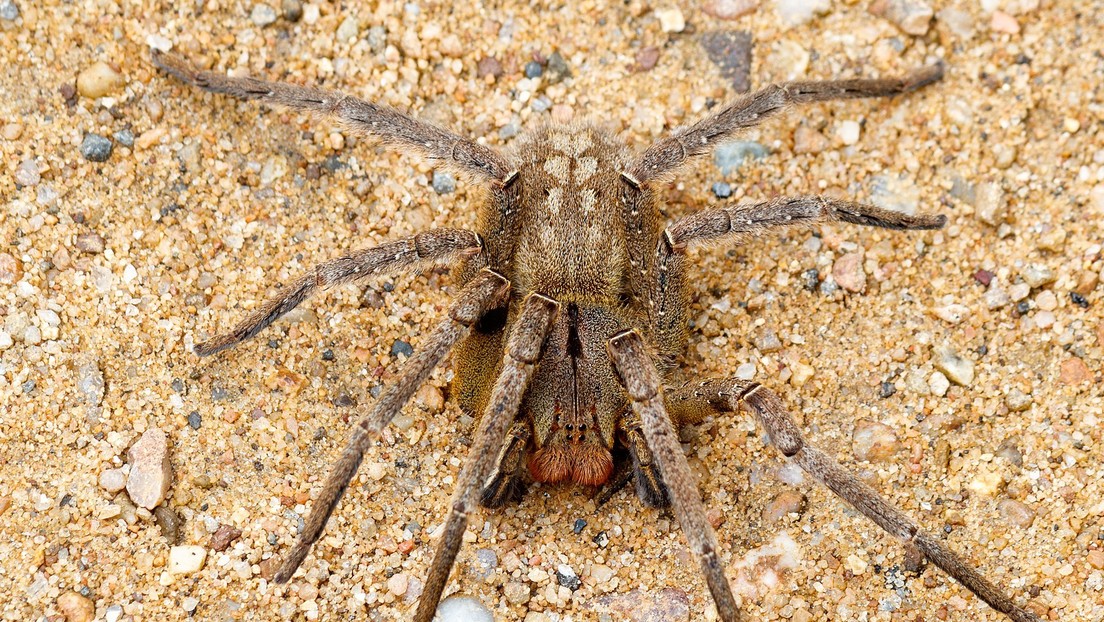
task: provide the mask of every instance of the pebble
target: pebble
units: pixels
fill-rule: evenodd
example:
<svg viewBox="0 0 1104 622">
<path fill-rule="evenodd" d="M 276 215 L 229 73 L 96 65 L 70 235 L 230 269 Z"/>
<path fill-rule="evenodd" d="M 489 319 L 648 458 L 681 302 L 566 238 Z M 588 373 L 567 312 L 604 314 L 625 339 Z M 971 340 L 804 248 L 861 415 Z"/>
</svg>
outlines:
<svg viewBox="0 0 1104 622">
<path fill-rule="evenodd" d="M 498 559 L 497 554 L 494 550 L 487 548 L 481 548 L 476 551 L 476 558 L 478 562 L 476 570 L 476 574 L 484 579 L 493 575 L 498 565 Z"/>
<path fill-rule="evenodd" d="M 945 396 L 950 387 L 950 382 L 944 373 L 939 371 L 934 371 L 926 383 L 931 394 L 941 397 Z"/>
<path fill-rule="evenodd" d="M 704 12 L 709 15 L 718 19 L 727 20 L 733 20 L 756 11 L 759 5 L 758 0 L 710 0 L 703 8 Z"/>
<path fill-rule="evenodd" d="M 390 351 L 392 356 L 404 355 L 404 356 L 408 357 L 412 355 L 414 351 L 412 346 L 408 343 L 402 340 L 394 341 Z"/>
<path fill-rule="evenodd" d="M 852 437 L 852 450 L 856 459 L 869 462 L 885 462 L 892 458 L 900 449 L 900 444 L 894 431 L 891 427 L 882 423 L 868 420 L 861 420 L 855 426 Z"/>
<path fill-rule="evenodd" d="M 690 622 L 691 616 L 689 597 L 685 591 L 675 588 L 664 589 L 654 593 L 637 588 L 625 593 L 604 595 L 596 600 L 596 604 L 619 616 L 614 619 L 638 622 Z"/>
<path fill-rule="evenodd" d="M 1035 302 L 1039 309 L 1046 311 L 1052 311 L 1056 309 L 1058 305 L 1058 300 L 1056 295 L 1050 290 L 1045 290 L 1036 295 Z"/>
<path fill-rule="evenodd" d="M 775 524 L 792 514 L 800 514 L 804 511 L 806 503 L 806 499 L 804 495 L 796 491 L 786 490 L 775 496 L 768 505 L 764 507 L 762 514 L 763 522 L 769 525 Z"/>
<path fill-rule="evenodd" d="M 809 365 L 800 362 L 796 362 L 790 365 L 791 375 L 789 382 L 793 386 L 799 388 L 805 385 L 815 374 L 815 368 Z"/>
<path fill-rule="evenodd" d="M 729 30 L 706 32 L 701 37 L 701 44 L 705 50 L 709 59 L 718 67 L 722 76 L 729 81 L 735 91 L 739 93 L 747 92 L 750 88 L 750 73 L 752 58 L 752 36 L 749 32 Z"/>
<path fill-rule="evenodd" d="M 924 36 L 928 31 L 934 12 L 930 5 L 922 0 L 878 0 L 869 7 L 869 12 L 890 21 L 905 33 L 917 36 Z"/>
<path fill-rule="evenodd" d="M 655 46 L 646 46 L 637 52 L 635 59 L 638 67 L 640 71 L 649 71 L 655 67 L 660 57 L 660 49 Z"/>
<path fill-rule="evenodd" d="M 135 138 L 133 132 L 129 129 L 124 129 L 114 133 L 113 138 L 122 145 L 128 148 L 134 146 Z"/>
<path fill-rule="evenodd" d="M 37 163 L 34 159 L 28 159 L 21 162 L 16 169 L 14 176 L 16 182 L 19 186 L 26 187 L 32 187 L 37 185 L 41 180 L 41 175 L 39 167 Z"/>
<path fill-rule="evenodd" d="M 202 420 L 200 415 L 197 411 L 193 411 L 188 414 L 187 418 L 188 424 L 192 429 L 196 430 L 200 429 L 202 424 Z"/>
<path fill-rule="evenodd" d="M 1021 273 L 1024 282 L 1034 289 L 1053 282 L 1056 278 L 1054 271 L 1044 264 L 1028 264 Z"/>
<path fill-rule="evenodd" d="M 162 532 L 164 539 L 171 545 L 175 545 L 180 539 L 183 522 L 179 515 L 169 507 L 162 505 L 154 509 L 154 516 L 156 521 Z"/>
<path fill-rule="evenodd" d="M 1007 521 L 1016 526 L 1026 529 L 1030 527 L 1034 521 L 1036 515 L 1035 511 L 1025 504 L 1019 501 L 1011 499 L 1002 499 L 998 504 L 998 511 Z"/>
<path fill-rule="evenodd" d="M 958 324 L 970 317 L 970 309 L 963 304 L 952 303 L 932 309 L 932 312 L 941 319 L 951 324 Z"/>
<path fill-rule="evenodd" d="M 0 0 L 0 18 L 9 21 L 15 21 L 19 16 L 19 9 L 13 0 Z"/>
<path fill-rule="evenodd" d="M 1086 557 L 1087 563 L 1092 567 L 1098 570 L 1104 569 L 1104 550 L 1096 549 L 1089 552 Z"/>
<path fill-rule="evenodd" d="M 407 573 L 401 572 L 390 577 L 387 581 L 388 591 L 396 596 L 402 596 L 407 592 L 409 585 L 409 576 Z"/>
<path fill-rule="evenodd" d="M 871 202 L 877 206 L 889 210 L 907 214 L 915 214 L 918 209 L 921 196 L 920 189 L 906 178 L 884 175 L 878 175 L 871 178 L 869 186 Z"/>
<path fill-rule="evenodd" d="M 160 428 L 149 428 L 128 451 L 127 458 L 131 467 L 126 487 L 129 496 L 136 505 L 151 510 L 164 501 L 172 480 L 172 469 L 168 451 L 167 436 Z"/>
<path fill-rule="evenodd" d="M 549 86 L 557 84 L 573 75 L 566 61 L 558 51 L 554 51 L 548 58 L 545 68 L 544 81 Z"/>
<path fill-rule="evenodd" d="M 866 275 L 863 268 L 863 254 L 860 250 L 842 255 L 834 263 L 832 269 L 832 277 L 839 286 L 848 291 L 858 293 L 864 292 L 866 285 Z"/>
<path fill-rule="evenodd" d="M 511 581 L 504 586 L 504 595 L 507 601 L 514 605 L 521 605 L 527 603 L 531 597 L 531 590 L 527 584 L 516 581 Z"/>
<path fill-rule="evenodd" d="M 957 37 L 963 40 L 967 40 L 973 37 L 975 33 L 975 24 L 972 16 L 969 11 L 950 7 L 945 7 L 939 10 L 938 15 L 939 21 L 943 24 Z"/>
<path fill-rule="evenodd" d="M 432 178 L 432 188 L 439 194 L 445 194 L 454 192 L 456 188 L 456 181 L 452 174 L 442 171 L 434 171 Z"/>
<path fill-rule="evenodd" d="M 748 159 L 760 159 L 768 154 L 767 149 L 759 143 L 752 141 L 735 141 L 718 145 L 714 152 L 714 162 L 723 175 L 728 175 L 739 167 Z"/>
<path fill-rule="evenodd" d="M 359 34 L 359 24 L 356 18 L 349 14 L 340 24 L 335 33 L 337 41 L 341 43 L 349 43 L 356 39 Z"/>
<path fill-rule="evenodd" d="M 99 478 L 99 484 L 102 488 L 110 493 L 116 493 L 124 489 L 126 484 L 126 477 L 122 470 L 113 468 L 102 471 Z"/>
<path fill-rule="evenodd" d="M 250 19 L 257 27 L 264 27 L 274 23 L 277 19 L 278 15 L 275 9 L 267 4 L 260 3 L 254 5 L 250 14 Z"/>
<path fill-rule="evenodd" d="M 1062 363 L 1060 369 L 1060 375 L 1059 379 L 1062 384 L 1069 385 L 1074 385 L 1093 380 L 1092 374 L 1084 362 L 1080 358 L 1072 357 Z"/>
<path fill-rule="evenodd" d="M 556 571 L 556 576 L 558 584 L 573 591 L 579 589 L 581 582 L 578 576 L 570 566 L 566 564 L 558 564 Z"/>
<path fill-rule="evenodd" d="M 1022 282 L 1021 283 L 1017 283 L 1011 286 L 1008 291 L 1008 299 L 1012 302 L 1019 302 L 1025 300 L 1030 294 L 1031 286 L 1026 283 Z"/>
<path fill-rule="evenodd" d="M 531 61 L 524 66 L 524 75 L 528 78 L 533 79 L 541 77 L 543 73 L 543 68 L 539 62 Z"/>
<path fill-rule="evenodd" d="M 171 546 L 169 553 L 168 566 L 168 572 L 175 575 L 190 574 L 197 572 L 203 568 L 207 555 L 206 549 L 200 546 L 194 545 Z"/>
<path fill-rule="evenodd" d="M 188 613 L 193 613 L 198 607 L 199 601 L 197 598 L 189 596 L 182 599 L 181 602 L 181 606 L 184 611 Z"/>
<path fill-rule="evenodd" d="M 800 25 L 811 20 L 817 15 L 826 14 L 831 8 L 831 0 L 773 0 L 776 12 L 783 21 L 792 26 Z"/>
<path fill-rule="evenodd" d="M 112 92 L 124 83 L 123 76 L 106 62 L 99 61 L 86 68 L 78 74 L 76 81 L 77 92 L 82 96 L 91 99 L 102 97 Z"/>
<path fill-rule="evenodd" d="M 303 16 L 303 5 L 301 0 L 282 0 L 281 9 L 286 20 L 293 23 L 299 21 Z"/>
<path fill-rule="evenodd" d="M 500 62 L 494 56 L 488 56 L 481 59 L 477 62 L 476 69 L 477 77 L 482 78 L 489 76 L 497 78 L 503 75 L 503 68 Z"/>
<path fill-rule="evenodd" d="M 113 144 L 111 140 L 105 137 L 92 133 L 85 135 L 80 147 L 80 152 L 85 159 L 94 162 L 106 162 L 110 157 L 113 150 Z"/>
<path fill-rule="evenodd" d="M 732 194 L 732 189 L 731 185 L 725 182 L 715 182 L 712 186 L 712 191 L 717 198 L 722 199 L 729 198 Z"/>
<path fill-rule="evenodd" d="M 95 616 L 95 605 L 89 598 L 75 591 L 69 591 L 58 596 L 57 603 L 57 608 L 65 618 L 67 622 L 89 622 L 93 620 Z"/>
<path fill-rule="evenodd" d="M 756 335 L 753 341 L 754 345 L 760 352 L 765 354 L 775 352 L 782 349 L 782 344 L 774 331 L 768 329 L 760 332 Z"/>
<path fill-rule="evenodd" d="M 17 122 L 10 122 L 4 124 L 2 128 L 0 128 L 0 135 L 4 140 L 13 141 L 19 139 L 24 128 L 23 125 Z"/>
<path fill-rule="evenodd" d="M 856 144 L 859 140 L 860 136 L 861 127 L 858 122 L 851 120 L 846 120 L 841 123 L 837 129 L 837 136 L 843 144 L 848 146 Z"/>
<path fill-rule="evenodd" d="M 612 580 L 616 573 L 609 567 L 603 564 L 596 564 L 591 567 L 590 575 L 596 585 L 603 585 L 608 583 Z"/>
<path fill-rule="evenodd" d="M 8 253 L 0 253 L 0 284 L 10 285 L 15 283 L 22 279 L 24 273 L 21 260 Z"/>
<path fill-rule="evenodd" d="M 973 362 L 960 356 L 955 350 L 949 347 L 934 347 L 933 352 L 933 363 L 936 368 L 945 374 L 950 381 L 961 386 L 968 386 L 973 382 L 975 373 Z"/>
<path fill-rule="evenodd" d="M 999 10 L 993 12 L 990 25 L 992 30 L 995 32 L 1010 34 L 1018 34 L 1020 31 L 1020 26 L 1016 18 L 1009 14 Z"/>
<path fill-rule="evenodd" d="M 1006 407 L 1012 412 L 1021 412 L 1027 410 L 1033 402 L 1033 398 L 1018 388 L 1012 388 L 1006 394 L 1004 400 Z"/>
<path fill-rule="evenodd" d="M 1003 188 L 995 182 L 980 184 L 975 190 L 975 217 L 988 225 L 997 226 L 1004 221 L 1007 210 L 1007 203 Z"/>
<path fill-rule="evenodd" d="M 494 622 L 493 614 L 481 603 L 472 597 L 453 595 L 441 602 L 438 607 L 436 621 L 441 622 Z"/>
<path fill-rule="evenodd" d="M 209 545 L 212 550 L 219 552 L 225 551 L 233 542 L 241 537 L 242 531 L 234 526 L 220 523 L 214 534 L 212 534 Z"/>
<path fill-rule="evenodd" d="M 805 126 L 799 126 L 794 132 L 793 138 L 794 142 L 793 153 L 800 154 L 814 154 L 822 152 L 830 146 L 829 140 L 818 130 Z"/>
<path fill-rule="evenodd" d="M 681 10 L 674 6 L 673 8 L 661 9 L 655 11 L 656 16 L 660 23 L 661 31 L 669 33 L 679 33 L 684 30 L 686 25 L 685 18 Z"/>
</svg>

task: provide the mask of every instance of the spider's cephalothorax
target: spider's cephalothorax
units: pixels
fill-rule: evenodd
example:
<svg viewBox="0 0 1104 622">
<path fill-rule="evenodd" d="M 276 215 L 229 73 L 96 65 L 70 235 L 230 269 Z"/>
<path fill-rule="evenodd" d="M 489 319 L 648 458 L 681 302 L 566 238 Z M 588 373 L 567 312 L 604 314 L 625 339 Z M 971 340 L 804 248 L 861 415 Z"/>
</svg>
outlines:
<svg viewBox="0 0 1104 622">
<path fill-rule="evenodd" d="M 457 394 L 462 405 L 480 418 L 414 620 L 428 622 L 434 615 L 471 514 L 479 501 L 492 507 L 520 497 L 528 480 L 615 487 L 633 478 L 640 498 L 649 505 L 670 504 L 702 569 L 720 617 L 727 622 L 739 619 L 717 541 L 674 430 L 707 415 L 749 410 L 781 453 L 884 529 L 1016 622 L 1037 619 L 836 461 L 809 444 L 777 395 L 757 383 L 735 379 L 717 379 L 670 387 L 673 363 L 686 342 L 685 248 L 702 242 L 737 241 L 779 227 L 837 221 L 896 229 L 929 229 L 943 226 L 943 216 L 910 215 L 827 197 L 776 198 L 758 204 L 712 208 L 664 224 L 654 191 L 681 166 L 719 142 L 795 104 L 843 98 L 890 96 L 912 91 L 942 78 L 942 65 L 929 66 L 901 79 L 864 79 L 776 84 L 716 108 L 710 116 L 674 132 L 636 156 L 614 138 L 591 125 L 548 126 L 519 138 L 507 155 L 377 104 L 328 91 L 197 70 L 179 57 L 154 52 L 153 63 L 185 82 L 213 91 L 321 113 L 350 129 L 446 163 L 489 191 L 476 230 L 435 229 L 320 264 L 229 331 L 195 347 L 198 355 L 210 355 L 252 336 L 321 288 L 434 263 L 454 265 L 462 287 L 446 316 L 405 365 L 398 378 L 358 422 L 344 451 L 335 463 L 297 542 L 274 579 L 288 582 L 311 549 L 371 444 L 450 350 L 457 349 Z"/>
</svg>

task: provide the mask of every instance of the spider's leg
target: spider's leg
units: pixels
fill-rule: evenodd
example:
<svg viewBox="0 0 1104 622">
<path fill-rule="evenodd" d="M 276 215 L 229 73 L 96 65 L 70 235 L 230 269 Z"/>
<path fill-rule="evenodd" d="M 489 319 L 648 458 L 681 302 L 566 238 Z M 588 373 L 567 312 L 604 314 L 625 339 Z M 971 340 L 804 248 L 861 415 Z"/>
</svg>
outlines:
<svg viewBox="0 0 1104 622">
<path fill-rule="evenodd" d="M 518 421 L 512 426 L 495 463 L 495 468 L 488 484 L 483 488 L 480 498 L 480 505 L 487 508 L 499 508 L 507 503 L 519 501 L 524 493 L 525 486 L 521 473 L 531 429 L 526 422 Z"/>
<path fill-rule="evenodd" d="M 923 530 L 909 517 L 886 501 L 874 490 L 823 452 L 808 444 L 797 425 L 776 394 L 755 382 L 729 379 L 691 384 L 673 392 L 669 401 L 679 403 L 678 410 L 685 412 L 734 412 L 742 404 L 755 415 L 775 448 L 887 532 L 898 537 L 909 547 L 914 546 L 927 558 L 997 611 L 1002 612 L 1015 622 L 1038 622 L 1038 618 L 1014 604 L 1005 593 L 962 560 L 934 536 Z"/>
<path fill-rule="evenodd" d="M 367 277 L 395 273 L 401 270 L 416 270 L 425 265 L 452 260 L 463 255 L 473 255 L 480 251 L 482 243 L 479 235 L 471 231 L 454 229 L 435 229 L 400 240 L 357 251 L 349 255 L 319 264 L 284 289 L 279 295 L 268 300 L 230 330 L 194 347 L 195 354 L 206 356 L 219 352 L 255 335 L 283 315 L 295 308 L 317 290 L 355 281 Z"/>
<path fill-rule="evenodd" d="M 626 331 L 612 337 L 607 346 L 614 367 L 631 400 L 633 412 L 640 419 L 644 436 L 669 492 L 671 506 L 683 530 L 691 549 L 698 558 L 720 617 L 724 622 L 734 622 L 740 618 L 737 606 L 719 556 L 719 547 L 713 530 L 707 518 L 694 477 L 679 444 L 677 433 L 665 408 L 659 375 L 640 335 L 634 331 Z"/>
<path fill-rule="evenodd" d="M 183 82 L 212 92 L 227 94 L 244 99 L 257 99 L 266 103 L 315 112 L 333 118 L 352 131 L 375 137 L 391 145 L 413 150 L 429 160 L 441 160 L 479 179 L 503 181 L 512 171 L 507 161 L 492 149 L 430 124 L 416 120 L 392 108 L 332 91 L 246 77 L 232 77 L 221 73 L 198 69 L 185 59 L 177 55 L 153 50 L 151 59 L 155 65 Z"/>
<path fill-rule="evenodd" d="M 737 132 L 754 126 L 796 104 L 841 99 L 872 97 L 886 97 L 910 92 L 937 81 L 943 77 L 943 64 L 935 64 L 918 70 L 906 77 L 889 79 L 856 79 L 825 81 L 804 81 L 775 84 L 734 100 L 710 115 L 689 126 L 675 130 L 672 134 L 652 145 L 630 166 L 629 173 L 636 182 L 644 183 L 671 173 L 691 158 L 706 153 L 719 143 L 732 138 Z"/>
<path fill-rule="evenodd" d="M 416 622 L 430 622 L 434 615 L 461 543 L 468 521 L 468 516 L 476 507 L 477 496 L 491 474 L 504 439 L 517 414 L 533 371 L 541 356 L 545 341 L 560 305 L 550 298 L 534 293 L 527 296 L 520 313 L 510 330 L 502 367 L 493 389 L 486 409 L 479 422 L 468 460 L 461 471 L 441 540 L 435 553 L 430 572 L 414 618 Z"/>
<path fill-rule="evenodd" d="M 370 413 L 359 420 L 342 454 L 334 464 L 318 497 L 315 501 L 298 541 L 275 575 L 276 583 L 285 583 L 291 578 L 313 545 L 320 537 L 327 521 L 356 472 L 366 451 L 378 438 L 384 427 L 393 419 L 457 341 L 463 338 L 486 312 L 502 304 L 508 293 L 510 284 L 503 276 L 484 268 L 465 286 L 449 310 L 448 315 L 431 334 L 424 345 L 411 356 L 396 379 L 379 399 Z"/>
</svg>

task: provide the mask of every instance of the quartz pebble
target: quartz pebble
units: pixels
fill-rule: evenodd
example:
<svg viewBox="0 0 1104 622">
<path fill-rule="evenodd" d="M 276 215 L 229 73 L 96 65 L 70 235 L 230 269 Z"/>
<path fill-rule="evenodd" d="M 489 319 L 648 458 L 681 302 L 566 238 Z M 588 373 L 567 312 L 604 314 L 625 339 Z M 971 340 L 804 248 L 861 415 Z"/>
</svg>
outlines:
<svg viewBox="0 0 1104 622">
<path fill-rule="evenodd" d="M 0 253 L 0 284 L 11 285 L 22 279 L 24 273 L 21 261 L 14 256 L 8 253 Z"/>
<path fill-rule="evenodd" d="M 1008 522 L 1018 527 L 1026 529 L 1030 527 L 1034 521 L 1036 512 L 1028 506 L 1021 502 L 1011 499 L 1002 499 L 997 506 L 1000 513 Z"/>
<path fill-rule="evenodd" d="M 41 176 L 37 162 L 33 159 L 27 159 L 20 163 L 15 172 L 14 177 L 17 184 L 21 186 L 30 187 L 36 186 L 41 180 Z"/>
<path fill-rule="evenodd" d="M 922 0 L 876 0 L 869 8 L 870 13 L 877 15 L 891 22 L 907 34 L 922 36 L 928 32 L 929 26 L 934 14 L 932 7 L 926 2 Z"/>
<path fill-rule="evenodd" d="M 126 488 L 129 496 L 136 505 L 151 510 L 164 501 L 172 481 L 172 471 L 168 448 L 167 435 L 160 428 L 149 428 L 128 451 L 127 457 L 131 468 L 128 478 Z"/>
<path fill-rule="evenodd" d="M 1013 412 L 1021 412 L 1025 410 L 1031 405 L 1033 401 L 1032 397 L 1019 389 L 1014 387 L 1006 393 L 1004 401 L 1008 409 Z"/>
<path fill-rule="evenodd" d="M 810 21 L 817 15 L 827 13 L 831 8 L 831 0 L 773 0 L 774 7 L 781 20 L 792 26 L 796 26 Z"/>
<path fill-rule="evenodd" d="M 933 363 L 937 369 L 944 373 L 949 381 L 962 386 L 968 386 L 974 381 L 974 363 L 968 359 L 962 358 L 954 349 L 947 347 L 934 347 L 933 352 Z"/>
<path fill-rule="evenodd" d="M 61 594 L 57 600 L 57 608 L 65 618 L 67 622 L 91 622 L 95 616 L 95 605 L 89 598 L 77 592 L 69 591 Z"/>
<path fill-rule="evenodd" d="M 511 581 L 504 586 L 504 595 L 509 603 L 516 605 L 521 605 L 527 603 L 531 597 L 531 591 L 528 585 L 524 583 L 516 581 Z"/>
<path fill-rule="evenodd" d="M 862 293 L 866 287 L 866 275 L 863 268 L 863 253 L 857 251 L 842 255 L 833 263 L 832 272 L 833 278 L 838 285 L 849 292 Z"/>
<path fill-rule="evenodd" d="M 804 510 L 806 502 L 805 496 L 797 491 L 788 490 L 780 493 L 774 497 L 768 505 L 764 507 L 762 515 L 764 523 L 769 524 L 775 524 L 792 514 L 801 514 Z"/>
<path fill-rule="evenodd" d="M 1021 273 L 1022 279 L 1032 288 L 1038 288 L 1050 283 L 1056 279 L 1055 273 L 1048 266 L 1041 264 L 1028 264 Z"/>
<path fill-rule="evenodd" d="M 940 397 L 945 396 L 950 387 L 950 382 L 944 373 L 936 371 L 931 374 L 926 383 L 931 394 Z"/>
<path fill-rule="evenodd" d="M 829 140 L 818 130 L 805 126 L 799 126 L 794 132 L 794 153 L 799 154 L 803 154 L 808 153 L 813 154 L 822 152 L 830 146 Z"/>
<path fill-rule="evenodd" d="M 168 572 L 175 575 L 192 574 L 202 569 L 206 560 L 207 552 L 203 547 L 194 545 L 171 546 L 169 553 L 168 568 Z"/>
<path fill-rule="evenodd" d="M 660 23 L 661 31 L 669 33 L 681 33 L 685 28 L 686 24 L 684 16 L 681 10 L 676 7 L 671 8 L 656 10 L 656 16 Z"/>
<path fill-rule="evenodd" d="M 12 0 L 0 0 L 0 19 L 8 21 L 15 21 L 19 16 L 19 9 L 17 4 Z"/>
<path fill-rule="evenodd" d="M 734 20 L 751 13 L 757 9 L 759 4 L 758 0 L 710 0 L 703 8 L 705 13 L 715 18 L 725 20 Z"/>
<path fill-rule="evenodd" d="M 996 183 L 991 182 L 982 184 L 976 188 L 975 217 L 988 225 L 997 226 L 1004 221 L 1007 211 L 1007 201 L 1002 187 Z"/>
<path fill-rule="evenodd" d="M 953 303 L 934 308 L 932 311 L 937 317 L 951 324 L 959 324 L 969 317 L 970 313 L 970 309 L 964 305 Z"/>
<path fill-rule="evenodd" d="M 494 622 L 493 614 L 481 603 L 472 597 L 455 595 L 447 598 L 438 605 L 436 621 L 440 622 Z"/>
<path fill-rule="evenodd" d="M 439 194 L 445 194 L 454 192 L 456 188 L 456 181 L 452 174 L 442 171 L 434 171 L 432 178 L 432 188 Z"/>
<path fill-rule="evenodd" d="M 108 492 L 112 493 L 116 493 L 124 489 L 126 484 L 126 477 L 121 469 L 107 469 L 101 472 L 99 479 L 99 485 Z"/>
<path fill-rule="evenodd" d="M 276 10 L 267 4 L 259 3 L 253 6 L 250 15 L 250 20 L 256 25 L 260 27 L 268 26 L 276 21 L 278 16 Z"/>
<path fill-rule="evenodd" d="M 856 424 L 852 437 L 852 450 L 856 459 L 871 462 L 884 462 L 889 460 L 901 449 L 893 428 L 882 423 L 866 420 L 862 420 Z"/>
<path fill-rule="evenodd" d="M 849 146 L 855 144 L 859 141 L 861 128 L 858 122 L 851 120 L 841 122 L 837 130 L 837 135 L 842 143 Z"/>
<path fill-rule="evenodd" d="M 106 62 L 101 61 L 93 64 L 79 73 L 76 80 L 77 91 L 81 96 L 91 99 L 102 97 L 112 92 L 123 83 L 123 76 Z"/>
</svg>

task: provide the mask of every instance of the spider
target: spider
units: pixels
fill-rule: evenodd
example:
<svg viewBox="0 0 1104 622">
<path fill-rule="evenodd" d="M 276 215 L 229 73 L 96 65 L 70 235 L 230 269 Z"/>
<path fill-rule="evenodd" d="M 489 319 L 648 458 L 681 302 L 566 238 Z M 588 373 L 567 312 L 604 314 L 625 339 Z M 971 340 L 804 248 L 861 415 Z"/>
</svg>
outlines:
<svg viewBox="0 0 1104 622">
<path fill-rule="evenodd" d="M 947 222 L 943 215 L 908 215 L 861 203 L 820 196 L 777 198 L 750 205 L 709 208 L 665 224 L 660 215 L 662 187 L 678 170 L 726 139 L 798 104 L 838 99 L 894 96 L 911 92 L 942 79 L 942 64 L 930 65 L 902 78 L 788 82 L 767 87 L 720 106 L 703 119 L 675 131 L 635 156 L 615 137 L 591 124 L 546 125 L 520 136 L 505 154 L 378 104 L 326 90 L 199 70 L 179 56 L 153 51 L 153 63 L 185 83 L 210 91 L 318 113 L 345 127 L 451 167 L 488 190 L 474 230 L 438 228 L 322 263 L 267 301 L 229 331 L 194 347 L 198 356 L 210 356 L 251 337 L 322 288 L 436 264 L 452 267 L 461 288 L 447 313 L 370 410 L 356 424 L 345 448 L 333 465 L 298 540 L 273 578 L 280 584 L 290 580 L 316 542 L 367 451 L 412 395 L 451 350 L 457 362 L 454 390 L 463 409 L 479 417 L 473 443 L 460 474 L 414 620 L 429 622 L 435 613 L 471 515 L 479 504 L 490 509 L 520 500 L 529 482 L 617 487 L 631 481 L 644 506 L 672 508 L 701 567 L 721 620 L 731 622 L 741 617 L 724 570 L 719 547 L 675 429 L 744 407 L 752 413 L 778 451 L 905 545 L 914 556 L 929 559 L 989 605 L 1017 622 L 1038 620 L 847 469 L 808 442 L 776 393 L 757 383 L 730 377 L 669 387 L 677 357 L 688 342 L 687 247 L 707 243 L 734 243 L 784 227 L 837 221 L 893 229 L 938 229 Z"/>
</svg>

